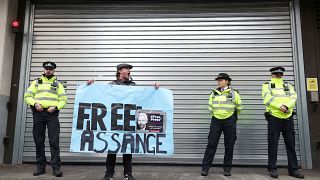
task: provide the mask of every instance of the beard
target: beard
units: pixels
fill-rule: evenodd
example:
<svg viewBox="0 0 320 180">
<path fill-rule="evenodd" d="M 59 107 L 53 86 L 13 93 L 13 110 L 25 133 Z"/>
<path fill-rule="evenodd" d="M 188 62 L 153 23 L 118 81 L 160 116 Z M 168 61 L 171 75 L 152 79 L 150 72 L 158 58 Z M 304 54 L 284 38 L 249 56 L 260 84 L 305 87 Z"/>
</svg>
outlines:
<svg viewBox="0 0 320 180">
<path fill-rule="evenodd" d="M 44 74 L 46 78 L 47 77 L 49 79 L 53 77 L 55 75 L 52 73 L 46 73 Z"/>
</svg>

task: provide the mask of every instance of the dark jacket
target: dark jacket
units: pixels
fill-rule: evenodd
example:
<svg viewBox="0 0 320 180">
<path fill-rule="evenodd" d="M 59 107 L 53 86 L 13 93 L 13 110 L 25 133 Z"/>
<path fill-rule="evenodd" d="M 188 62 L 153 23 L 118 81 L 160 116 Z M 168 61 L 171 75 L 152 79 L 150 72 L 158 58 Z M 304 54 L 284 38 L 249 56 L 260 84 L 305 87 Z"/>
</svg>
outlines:
<svg viewBox="0 0 320 180">
<path fill-rule="evenodd" d="M 123 85 L 130 86 L 134 86 L 137 84 L 131 80 L 123 81 L 122 81 L 118 79 L 119 80 L 115 80 L 109 83 L 109 84 L 114 85 Z"/>
</svg>

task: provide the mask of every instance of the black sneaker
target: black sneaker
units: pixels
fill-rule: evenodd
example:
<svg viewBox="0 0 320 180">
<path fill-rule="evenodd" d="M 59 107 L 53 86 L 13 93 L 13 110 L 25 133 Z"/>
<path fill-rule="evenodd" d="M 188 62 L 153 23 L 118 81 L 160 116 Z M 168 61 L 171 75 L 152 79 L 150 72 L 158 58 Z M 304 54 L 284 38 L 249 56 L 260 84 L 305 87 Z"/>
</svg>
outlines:
<svg viewBox="0 0 320 180">
<path fill-rule="evenodd" d="M 224 170 L 224 176 L 231 176 L 231 170 Z"/>
<path fill-rule="evenodd" d="M 269 173 L 270 177 L 274 178 L 278 178 L 278 174 L 276 169 L 273 169 L 269 170 Z"/>
<path fill-rule="evenodd" d="M 37 169 L 34 173 L 33 171 L 33 176 L 37 176 L 45 174 L 45 168 L 37 168 Z"/>
<path fill-rule="evenodd" d="M 62 170 L 61 172 L 60 168 L 56 168 L 54 169 L 53 170 L 53 175 L 56 177 L 62 177 L 63 175 Z"/>
<path fill-rule="evenodd" d="M 113 174 L 111 173 L 105 173 L 105 175 L 103 179 L 101 180 L 113 180 Z"/>
<path fill-rule="evenodd" d="M 201 176 L 208 176 L 208 171 L 202 170 L 201 172 Z"/>
<path fill-rule="evenodd" d="M 301 171 L 297 170 L 293 171 L 289 171 L 289 176 L 291 176 L 297 178 L 304 179 L 304 175 Z"/>
<path fill-rule="evenodd" d="M 136 180 L 132 175 L 131 173 L 128 173 L 124 174 L 124 180 Z"/>
</svg>

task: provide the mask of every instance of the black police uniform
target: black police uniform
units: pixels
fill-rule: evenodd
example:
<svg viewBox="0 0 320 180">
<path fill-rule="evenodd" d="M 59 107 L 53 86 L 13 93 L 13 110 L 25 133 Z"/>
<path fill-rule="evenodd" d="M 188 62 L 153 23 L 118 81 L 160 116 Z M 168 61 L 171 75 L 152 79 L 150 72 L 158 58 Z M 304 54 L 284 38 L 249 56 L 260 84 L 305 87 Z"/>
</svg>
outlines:
<svg viewBox="0 0 320 180">
<path fill-rule="evenodd" d="M 295 134 L 293 117 L 294 113 L 287 119 L 281 119 L 272 115 L 267 111 L 265 114 L 266 119 L 268 122 L 268 169 L 271 177 L 276 178 L 278 177 L 276 163 L 277 161 L 278 143 L 281 132 L 282 133 L 284 140 L 287 152 L 288 165 L 289 175 L 294 177 L 301 178 L 305 178 L 302 172 L 298 171 L 298 163 L 295 148 Z M 276 66 L 278 67 L 271 68 L 270 71 L 273 74 L 283 74 L 286 69 L 280 66 Z M 285 86 L 284 84 L 284 90 L 287 91 Z"/>
<path fill-rule="evenodd" d="M 222 132 L 223 132 L 224 136 L 225 153 L 223 167 L 225 176 L 231 176 L 230 172 L 232 167 L 233 153 L 234 145 L 237 138 L 236 132 L 236 128 L 237 124 L 236 124 L 238 117 L 237 118 L 237 113 L 235 110 L 235 113 L 229 117 L 223 120 L 219 119 L 218 119 L 214 116 L 212 116 L 209 135 L 208 136 L 208 143 L 203 160 L 202 165 L 202 171 L 201 175 L 206 176 L 210 167 L 212 164 Z M 225 73 L 220 73 L 216 79 L 215 80 L 221 79 L 225 79 L 229 81 L 233 80 L 229 77 L 229 75 Z M 221 92 L 221 88 L 216 89 Z"/>
<path fill-rule="evenodd" d="M 37 111 L 32 103 L 31 108 L 33 115 L 33 131 L 32 131 L 35 144 L 36 148 L 36 153 L 37 171 L 32 175 L 37 176 L 45 173 L 45 168 L 47 161 L 45 154 L 45 136 L 46 128 L 48 128 L 48 135 L 51 155 L 51 159 L 50 163 L 53 169 L 53 174 L 56 176 L 63 176 L 60 170 L 61 164 L 60 154 L 59 139 L 60 130 L 59 115 L 59 110 L 57 109 L 51 113 L 47 112 L 48 108 L 44 108 L 41 112 Z M 56 69 L 56 63 L 48 61 L 43 63 L 43 68 L 49 68 Z M 57 81 L 55 79 L 51 85 L 51 89 L 57 89 L 61 84 Z M 36 86 L 43 84 L 43 79 L 39 77 L 36 81 Z M 63 94 L 58 94 L 56 95 L 66 96 L 63 90 Z M 50 79 L 55 77 L 54 75 L 51 77 L 45 77 L 50 80 Z M 31 92 L 26 92 L 27 95 Z"/>
</svg>

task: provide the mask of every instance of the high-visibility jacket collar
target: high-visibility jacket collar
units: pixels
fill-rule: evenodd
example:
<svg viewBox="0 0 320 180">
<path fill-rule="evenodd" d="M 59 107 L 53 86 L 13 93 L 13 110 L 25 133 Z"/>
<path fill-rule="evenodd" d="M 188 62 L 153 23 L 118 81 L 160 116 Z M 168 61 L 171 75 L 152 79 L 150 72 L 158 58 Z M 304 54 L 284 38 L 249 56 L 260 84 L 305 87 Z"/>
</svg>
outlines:
<svg viewBox="0 0 320 180">
<path fill-rule="evenodd" d="M 279 84 L 283 84 L 284 82 L 283 78 L 271 78 L 271 83 Z"/>
<path fill-rule="evenodd" d="M 42 75 L 41 78 L 43 81 L 47 81 L 54 82 L 52 81 L 56 80 L 56 76 L 54 76 L 50 78 L 49 78 L 44 75 Z"/>
<path fill-rule="evenodd" d="M 214 95 L 217 95 L 218 93 L 218 95 L 226 94 L 230 94 L 231 88 L 229 88 L 221 92 L 220 88 L 216 89 L 213 90 L 217 93 L 217 94 Z"/>
<path fill-rule="evenodd" d="M 216 89 L 221 92 L 223 92 L 231 89 L 229 87 L 221 88 L 220 87 Z"/>
</svg>

